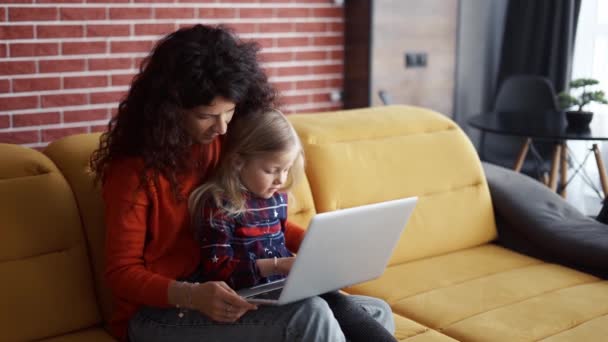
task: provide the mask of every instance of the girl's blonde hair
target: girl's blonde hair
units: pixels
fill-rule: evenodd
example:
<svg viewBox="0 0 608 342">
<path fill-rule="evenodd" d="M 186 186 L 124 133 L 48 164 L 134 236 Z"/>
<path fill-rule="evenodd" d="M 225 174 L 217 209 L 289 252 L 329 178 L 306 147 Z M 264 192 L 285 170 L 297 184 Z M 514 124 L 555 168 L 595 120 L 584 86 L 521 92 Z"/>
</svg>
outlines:
<svg viewBox="0 0 608 342">
<path fill-rule="evenodd" d="M 210 201 L 230 215 L 237 215 L 245 211 L 245 194 L 247 190 L 241 183 L 237 166 L 237 160 L 248 161 L 254 158 L 260 158 L 267 154 L 297 149 L 297 156 L 288 173 L 287 180 L 281 190 L 288 191 L 302 177 L 304 168 L 304 158 L 302 146 L 298 136 L 293 127 L 281 112 L 275 109 L 265 112 L 254 113 L 233 119 L 229 126 L 222 150 L 220 161 L 218 166 L 207 182 L 200 186 L 191 193 L 188 204 L 190 213 L 193 220 L 202 213 L 203 206 Z"/>
</svg>

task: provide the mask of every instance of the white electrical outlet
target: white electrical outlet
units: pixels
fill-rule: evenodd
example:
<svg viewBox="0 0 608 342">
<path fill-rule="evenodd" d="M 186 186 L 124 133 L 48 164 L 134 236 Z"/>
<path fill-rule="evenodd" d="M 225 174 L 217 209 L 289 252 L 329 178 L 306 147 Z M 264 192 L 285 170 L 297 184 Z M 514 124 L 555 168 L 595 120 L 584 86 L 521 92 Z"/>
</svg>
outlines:
<svg viewBox="0 0 608 342">
<path fill-rule="evenodd" d="M 341 91 L 337 90 L 334 90 L 330 92 L 329 96 L 331 101 L 334 102 L 338 102 L 342 100 L 342 96 Z"/>
</svg>

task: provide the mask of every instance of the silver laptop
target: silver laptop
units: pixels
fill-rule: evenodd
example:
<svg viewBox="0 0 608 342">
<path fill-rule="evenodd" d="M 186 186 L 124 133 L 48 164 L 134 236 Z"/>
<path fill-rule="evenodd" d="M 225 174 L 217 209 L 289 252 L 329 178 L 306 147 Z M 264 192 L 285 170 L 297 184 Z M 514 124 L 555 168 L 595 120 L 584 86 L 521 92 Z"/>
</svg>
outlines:
<svg viewBox="0 0 608 342">
<path fill-rule="evenodd" d="M 417 197 L 405 198 L 318 214 L 313 217 L 299 250 L 289 275 L 284 279 L 239 290 L 238 294 L 254 304 L 282 305 L 376 278 L 382 275 L 403 230 L 417 202 Z"/>
</svg>

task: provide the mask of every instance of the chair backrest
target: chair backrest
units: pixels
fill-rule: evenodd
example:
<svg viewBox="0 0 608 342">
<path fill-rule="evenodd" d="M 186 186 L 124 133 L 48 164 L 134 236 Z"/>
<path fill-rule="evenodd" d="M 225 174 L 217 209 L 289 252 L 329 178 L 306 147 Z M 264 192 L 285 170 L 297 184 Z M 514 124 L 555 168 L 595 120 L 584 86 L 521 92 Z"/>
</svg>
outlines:
<svg viewBox="0 0 608 342">
<path fill-rule="evenodd" d="M 389 92 L 384 90 L 379 90 L 378 93 L 378 95 L 384 105 L 390 105 L 394 104 L 393 98 Z"/>
<path fill-rule="evenodd" d="M 501 84 L 495 99 L 494 111 L 503 112 L 529 112 L 532 116 L 535 112 L 554 111 L 558 110 L 557 99 L 552 83 L 545 77 L 534 75 L 514 75 L 504 80 Z M 483 143 L 480 144 L 479 152 L 482 160 L 507 167 L 512 167 L 517 157 L 517 153 L 523 144 L 523 138 L 488 134 L 484 134 Z M 543 160 L 551 160 L 552 144 L 543 142 L 535 142 L 535 151 Z M 542 172 L 542 166 L 540 161 L 533 165 L 534 160 L 529 158 L 525 161 L 522 172 L 533 175 Z"/>
<path fill-rule="evenodd" d="M 527 111 L 554 110 L 558 109 L 555 91 L 551 82 L 545 77 L 533 75 L 515 75 L 504 80 L 500 87 L 495 100 L 494 110 L 507 112 L 510 111 Z"/>
</svg>

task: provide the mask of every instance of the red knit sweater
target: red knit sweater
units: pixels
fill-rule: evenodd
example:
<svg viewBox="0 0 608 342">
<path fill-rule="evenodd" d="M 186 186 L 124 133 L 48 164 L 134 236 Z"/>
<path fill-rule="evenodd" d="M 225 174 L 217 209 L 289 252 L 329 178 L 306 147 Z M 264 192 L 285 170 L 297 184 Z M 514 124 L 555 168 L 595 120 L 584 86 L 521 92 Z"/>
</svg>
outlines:
<svg viewBox="0 0 608 342">
<path fill-rule="evenodd" d="M 171 190 L 169 182 L 164 176 L 159 179 L 158 187 L 149 185 L 150 195 L 139 184 L 139 174 L 143 167 L 141 158 L 127 158 L 111 163 L 105 178 L 102 191 L 105 204 L 106 234 L 105 249 L 105 271 L 106 281 L 113 294 L 113 313 L 109 323 L 110 332 L 118 339 L 126 341 L 128 322 L 141 305 L 160 307 L 168 307 L 168 287 L 171 280 L 186 277 L 194 272 L 200 260 L 199 246 L 195 242 L 187 208 L 187 200 L 177 201 Z M 193 167 L 177 179 L 184 198 L 208 176 L 210 171 L 216 166 L 219 159 L 221 143 L 219 138 L 207 145 L 193 145 L 190 160 L 199 160 L 198 167 Z M 289 249 L 296 251 L 305 232 L 297 225 L 287 222 L 286 238 Z"/>
</svg>

